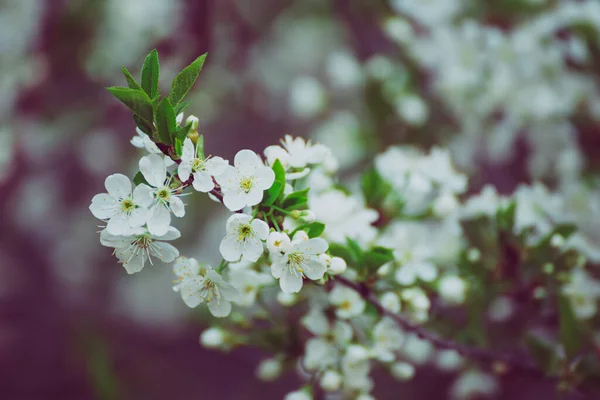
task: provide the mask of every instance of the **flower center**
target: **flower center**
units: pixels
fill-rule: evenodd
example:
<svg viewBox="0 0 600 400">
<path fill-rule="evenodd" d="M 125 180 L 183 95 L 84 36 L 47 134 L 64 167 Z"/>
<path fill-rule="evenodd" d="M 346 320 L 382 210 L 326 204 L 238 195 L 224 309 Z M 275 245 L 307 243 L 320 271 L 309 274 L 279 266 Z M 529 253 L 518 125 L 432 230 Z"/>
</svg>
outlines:
<svg viewBox="0 0 600 400">
<path fill-rule="evenodd" d="M 152 242 L 152 238 L 147 234 L 136 236 L 132 244 L 137 247 L 141 249 L 145 249 L 149 248 Z"/>
<path fill-rule="evenodd" d="M 246 177 L 240 180 L 240 189 L 244 191 L 246 193 L 250 192 L 254 185 L 254 177 L 250 176 L 252 177 Z"/>
<path fill-rule="evenodd" d="M 339 306 L 340 309 L 345 310 L 350 310 L 352 305 L 350 301 L 346 300 L 344 300 Z"/>
<path fill-rule="evenodd" d="M 192 168 L 193 172 L 202 171 L 206 170 L 205 161 L 199 158 L 195 158 L 192 162 Z"/>
<path fill-rule="evenodd" d="M 288 256 L 288 264 L 290 268 L 302 274 L 303 272 L 304 260 L 305 262 L 305 257 L 302 253 L 294 252 L 295 253 L 290 253 Z"/>
<path fill-rule="evenodd" d="M 251 226 L 248 224 L 243 224 L 239 226 L 238 231 L 238 241 L 242 242 L 246 240 L 247 238 L 253 234 L 253 230 Z"/>
<path fill-rule="evenodd" d="M 135 205 L 132 199 L 128 198 L 125 199 L 121 201 L 121 210 L 125 213 L 129 214 L 130 213 L 134 210 L 135 206 Z"/>
<path fill-rule="evenodd" d="M 167 187 L 162 187 L 164 188 L 160 188 L 156 193 L 156 197 L 159 201 L 163 202 L 167 202 L 170 200 L 171 194 L 170 189 Z"/>
<path fill-rule="evenodd" d="M 217 286 L 213 281 L 209 279 L 205 279 L 202 287 L 200 290 L 200 295 L 208 304 L 214 297 L 218 302 L 220 299 L 220 293 Z"/>
</svg>

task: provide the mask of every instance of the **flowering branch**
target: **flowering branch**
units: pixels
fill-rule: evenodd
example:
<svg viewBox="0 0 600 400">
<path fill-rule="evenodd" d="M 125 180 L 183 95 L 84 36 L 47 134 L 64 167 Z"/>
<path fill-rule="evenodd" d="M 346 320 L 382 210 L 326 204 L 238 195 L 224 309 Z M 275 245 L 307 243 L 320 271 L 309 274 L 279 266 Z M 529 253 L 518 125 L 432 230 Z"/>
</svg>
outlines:
<svg viewBox="0 0 600 400">
<path fill-rule="evenodd" d="M 415 334 L 421 339 L 427 340 L 440 349 L 451 349 L 456 351 L 460 354 L 479 361 L 500 366 L 498 363 L 504 364 L 504 366 L 523 372 L 531 373 L 537 375 L 543 376 L 544 374 L 532 361 L 509 355 L 496 353 L 485 349 L 472 347 L 442 338 L 419 325 L 407 319 L 400 314 L 392 312 L 387 309 L 382 305 L 377 297 L 367 285 L 354 282 L 342 276 L 337 276 L 335 281 L 358 292 L 364 299 L 375 307 L 379 314 L 392 318 L 394 321 L 404 329 Z"/>
</svg>

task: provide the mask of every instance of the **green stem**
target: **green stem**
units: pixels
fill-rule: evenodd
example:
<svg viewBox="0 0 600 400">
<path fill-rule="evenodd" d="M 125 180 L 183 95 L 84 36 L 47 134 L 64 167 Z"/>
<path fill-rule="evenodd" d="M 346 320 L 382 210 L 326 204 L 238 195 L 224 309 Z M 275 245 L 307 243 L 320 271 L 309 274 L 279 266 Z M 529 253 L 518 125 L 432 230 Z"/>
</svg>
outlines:
<svg viewBox="0 0 600 400">
<path fill-rule="evenodd" d="M 227 267 L 229 263 L 229 262 L 224 259 L 222 259 L 218 267 L 217 268 L 216 272 L 221 273 L 223 269 Z"/>
<path fill-rule="evenodd" d="M 281 230 L 277 222 L 275 217 L 273 215 L 269 215 L 270 218 L 275 228 L 278 232 L 281 232 Z"/>
<path fill-rule="evenodd" d="M 284 214 L 288 215 L 292 214 L 289 211 L 282 209 L 276 206 L 272 206 L 274 205 L 270 206 L 270 208 L 278 211 Z"/>
</svg>

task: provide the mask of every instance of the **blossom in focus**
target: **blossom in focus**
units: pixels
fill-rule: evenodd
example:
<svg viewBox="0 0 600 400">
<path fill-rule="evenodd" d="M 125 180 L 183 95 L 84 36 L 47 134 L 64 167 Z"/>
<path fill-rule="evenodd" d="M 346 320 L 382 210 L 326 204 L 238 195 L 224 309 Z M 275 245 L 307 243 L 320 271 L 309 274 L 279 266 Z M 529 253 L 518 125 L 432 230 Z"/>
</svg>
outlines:
<svg viewBox="0 0 600 400">
<path fill-rule="evenodd" d="M 178 168 L 178 176 L 181 181 L 186 182 L 189 178 L 191 174 L 194 178 L 192 184 L 195 190 L 206 193 L 211 191 L 214 187 L 213 177 L 222 174 L 229 162 L 220 157 L 204 158 L 198 153 L 199 149 L 195 148 L 192 140 L 186 137 L 182 149 L 181 162 Z"/>
<path fill-rule="evenodd" d="M 146 185 L 139 185 L 132 191 L 132 185 L 129 178 L 121 174 L 114 174 L 107 177 L 105 181 L 105 186 L 108 193 L 97 194 L 93 198 L 89 209 L 95 217 L 104 220 L 108 220 L 106 230 L 113 235 L 124 235 L 129 233 L 132 229 L 140 227 L 145 224 L 148 211 L 147 208 L 152 202 L 152 196 Z"/>
<path fill-rule="evenodd" d="M 173 245 L 163 242 L 176 239 L 180 237 L 180 232 L 173 227 L 169 227 L 164 235 L 154 235 L 150 233 L 144 228 L 136 228 L 130 235 L 122 236 L 116 236 L 109 233 L 107 229 L 101 230 L 100 239 L 102 245 L 115 248 L 115 254 L 129 274 L 131 274 L 141 271 L 145 265 L 146 261 L 152 262 L 152 257 L 157 258 L 164 262 L 171 262 L 179 256 L 179 252 Z"/>
<path fill-rule="evenodd" d="M 275 175 L 272 169 L 264 165 L 258 155 L 250 150 L 241 150 L 236 155 L 234 159 L 234 166 L 227 166 L 222 174 L 215 177 L 216 181 L 221 187 L 223 194 L 223 201 L 226 207 L 232 211 L 237 211 L 247 206 L 253 206 L 260 203 L 263 198 L 263 192 L 271 187 L 275 179 Z"/>
<path fill-rule="evenodd" d="M 226 236 L 221 242 L 219 249 L 224 259 L 231 262 L 239 261 L 241 259 L 245 261 L 254 262 L 258 260 L 263 253 L 264 248 L 263 241 L 267 240 L 269 233 L 269 226 L 263 221 L 259 219 L 254 219 L 250 216 L 245 214 L 234 214 L 227 220 L 226 229 Z"/>
<path fill-rule="evenodd" d="M 303 240 L 294 239 L 291 243 L 291 247 L 284 254 L 276 253 L 271 253 L 272 259 L 271 272 L 274 278 L 279 279 L 280 286 L 283 292 L 294 293 L 299 292 L 302 287 L 304 277 L 314 280 L 321 279 L 326 271 L 326 266 L 323 260 L 319 259 L 319 255 L 327 251 L 328 244 L 323 238 L 312 238 L 314 239 Z"/>
<path fill-rule="evenodd" d="M 178 217 L 183 217 L 185 214 L 185 208 L 183 203 L 178 194 L 182 188 L 170 188 L 170 178 L 167 178 L 167 170 L 162 157 L 156 154 L 151 155 L 142 157 L 139 162 L 139 168 L 144 177 L 151 187 L 152 195 L 155 201 L 149 210 L 147 217 L 147 224 L 149 232 L 156 235 L 161 235 L 167 232 L 171 222 L 171 212 Z"/>
</svg>

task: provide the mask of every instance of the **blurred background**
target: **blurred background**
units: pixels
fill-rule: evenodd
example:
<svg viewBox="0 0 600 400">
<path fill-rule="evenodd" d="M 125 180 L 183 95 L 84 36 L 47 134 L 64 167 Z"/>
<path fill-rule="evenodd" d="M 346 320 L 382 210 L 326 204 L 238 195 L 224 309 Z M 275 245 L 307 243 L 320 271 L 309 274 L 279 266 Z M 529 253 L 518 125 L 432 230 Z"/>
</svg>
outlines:
<svg viewBox="0 0 600 400">
<path fill-rule="evenodd" d="M 391 144 L 411 144 L 421 147 L 448 146 L 459 169 L 469 174 L 469 190 L 476 193 L 485 183 L 493 183 L 501 193 L 511 193 L 519 183 L 540 180 L 558 190 L 572 190 L 573 184 L 594 176 L 600 164 L 600 93 L 598 89 L 600 5 L 599 1 L 519 0 L 49 0 L 0 0 L 0 281 L 0 399 L 278 399 L 300 384 L 292 373 L 273 385 L 256 380 L 254 370 L 263 353 L 248 348 L 225 354 L 205 350 L 197 342 L 204 325 L 171 289 L 172 270 L 158 264 L 131 278 L 98 241 L 97 222 L 87 208 L 93 195 L 104 190 L 103 179 L 111 173 L 135 174 L 140 152 L 128 143 L 135 132 L 129 111 L 109 95 L 104 87 L 124 84 L 120 66 L 125 66 L 137 76 L 147 51 L 157 47 L 161 58 L 161 81 L 168 85 L 177 71 L 205 51 L 210 55 L 191 96 L 188 112 L 198 116 L 208 153 L 231 159 L 241 147 L 260 151 L 286 134 L 309 137 L 333 147 L 344 177 L 351 177 Z M 183 232 L 177 246 L 183 254 L 216 263 L 226 215 L 203 196 L 187 197 L 191 216 L 175 224 Z M 446 398 L 451 377 L 425 367 L 412 382 L 402 385 L 378 374 L 375 395 L 378 399 Z M 496 398 L 555 399 L 551 386 L 511 376 L 504 382 Z M 597 191 L 581 192 L 584 200 L 598 195 Z M 600 224 L 587 220 L 597 235 Z"/>
</svg>

